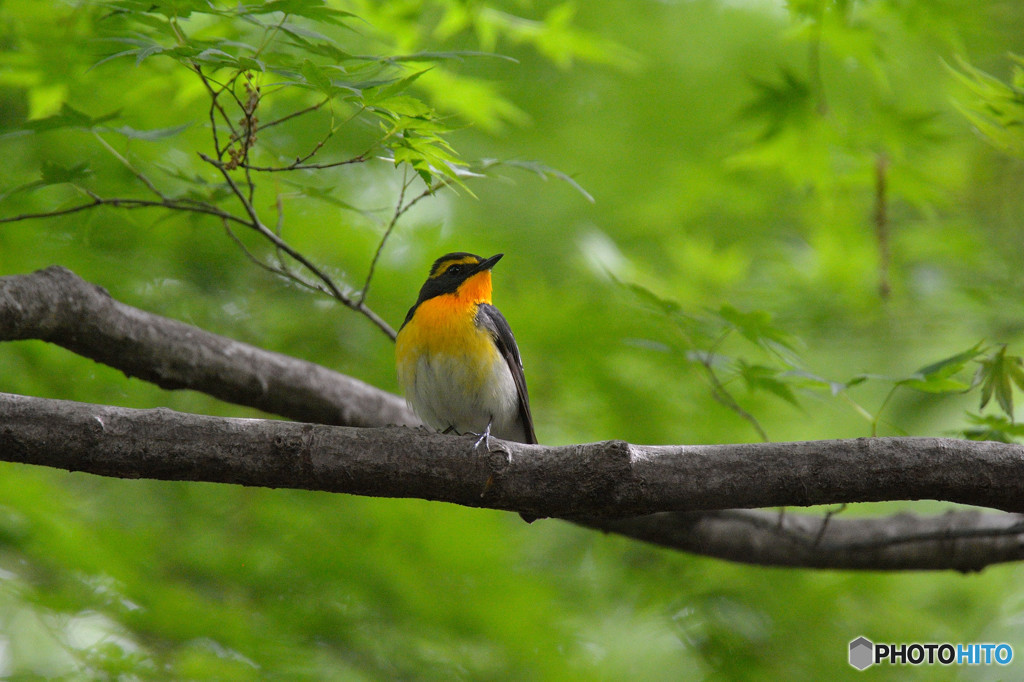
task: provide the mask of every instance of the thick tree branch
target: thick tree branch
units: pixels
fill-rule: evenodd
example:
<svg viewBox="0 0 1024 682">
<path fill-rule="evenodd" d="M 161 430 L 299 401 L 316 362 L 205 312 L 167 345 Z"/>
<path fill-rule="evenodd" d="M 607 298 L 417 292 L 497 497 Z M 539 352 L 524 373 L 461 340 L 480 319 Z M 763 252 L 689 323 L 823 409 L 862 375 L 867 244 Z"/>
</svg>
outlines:
<svg viewBox="0 0 1024 682">
<path fill-rule="evenodd" d="M 1024 558 L 1024 540 L 1018 515 L 957 511 L 941 517 L 832 518 L 823 531 L 820 517 L 747 511 L 724 508 L 930 498 L 1022 511 L 1023 451 L 1017 446 L 938 439 L 870 439 L 813 443 L 660 447 L 634 446 L 618 442 L 559 448 L 503 444 L 510 454 L 482 454 L 464 440 L 401 429 L 351 430 L 256 420 L 221 420 L 160 410 L 147 412 L 4 395 L 0 403 L 0 458 L 118 476 L 220 481 L 266 486 L 286 486 L 385 496 L 407 496 L 571 518 L 577 523 L 684 550 L 734 560 L 775 565 L 844 568 L 977 570 L 988 564 Z M 126 306 L 63 268 L 51 268 L 28 275 L 0 278 L 0 340 L 43 339 L 167 388 L 188 388 L 301 421 L 357 426 L 419 423 L 400 398 L 319 366 L 272 353 Z"/>
<path fill-rule="evenodd" d="M 63 267 L 51 267 L 29 275 L 0 277 L 0 340 L 37 339 L 47 341 L 167 389 L 189 388 L 231 402 L 301 421 L 356 426 L 375 426 L 385 424 L 414 425 L 420 423 L 400 398 L 321 366 L 263 350 L 122 304 L 110 297 L 104 289 L 88 283 Z"/>
<path fill-rule="evenodd" d="M 0 459 L 65 468 L 112 476 L 241 483 L 254 486 L 298 488 L 374 496 L 433 499 L 462 505 L 524 512 L 539 517 L 621 518 L 670 511 L 698 511 L 897 500 L 931 499 L 1024 512 L 1024 446 L 939 438 L 874 438 L 758 444 L 647 446 L 615 441 L 556 447 L 499 441 L 501 449 L 486 453 L 471 439 L 390 427 L 369 429 L 250 419 L 228 419 L 158 410 L 142 410 L 0 394 L 1 450 Z"/>
<path fill-rule="evenodd" d="M 905 515 L 884 519 L 833 519 L 821 534 L 821 519 L 787 514 L 780 525 L 777 515 L 733 510 L 699 515 L 687 511 L 771 503 L 797 505 L 814 498 L 865 501 L 888 497 L 883 491 L 909 464 L 949 472 L 929 479 L 909 478 L 897 488 L 912 497 L 935 497 L 944 490 L 958 489 L 952 497 L 1002 501 L 1006 495 L 989 493 L 992 469 L 1003 471 L 1004 489 L 1018 488 L 1014 508 L 1024 506 L 1019 490 L 1024 479 L 1024 447 L 943 439 L 866 439 L 779 444 L 651 447 L 613 441 L 560 448 L 499 442 L 504 451 L 480 453 L 472 439 L 394 427 L 365 429 L 266 420 L 218 418 L 162 410 L 140 410 L 0 394 L 0 459 L 118 477 L 220 482 L 272 487 L 287 487 L 385 497 L 411 497 L 569 518 L 586 525 L 670 546 L 752 563 L 849 568 L 951 568 L 974 571 L 994 562 L 1024 559 L 1024 516 L 963 511 L 929 519 Z M 672 511 L 638 518 L 612 518 L 656 511 Z M 795 468 L 780 466 L 781 457 L 796 460 Z M 792 481 L 777 494 L 771 482 Z M 878 478 L 865 484 L 863 472 L 874 472 Z"/>
</svg>

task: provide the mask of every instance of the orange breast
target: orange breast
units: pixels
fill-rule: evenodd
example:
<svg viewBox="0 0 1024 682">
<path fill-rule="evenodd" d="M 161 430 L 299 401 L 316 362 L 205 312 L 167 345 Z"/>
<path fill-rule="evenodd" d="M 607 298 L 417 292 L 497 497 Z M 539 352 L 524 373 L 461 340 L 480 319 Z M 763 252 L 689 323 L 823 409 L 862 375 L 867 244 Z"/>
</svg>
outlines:
<svg viewBox="0 0 1024 682">
<path fill-rule="evenodd" d="M 439 296 L 424 302 L 418 307 L 414 317 L 401 331 L 396 341 L 396 357 L 401 383 L 408 384 L 401 374 L 413 371 L 415 365 L 422 356 L 449 358 L 465 364 L 470 377 L 483 381 L 483 372 L 489 368 L 495 353 L 494 345 L 488 333 L 477 328 L 475 324 L 476 305 L 464 306 L 452 296 Z"/>
</svg>

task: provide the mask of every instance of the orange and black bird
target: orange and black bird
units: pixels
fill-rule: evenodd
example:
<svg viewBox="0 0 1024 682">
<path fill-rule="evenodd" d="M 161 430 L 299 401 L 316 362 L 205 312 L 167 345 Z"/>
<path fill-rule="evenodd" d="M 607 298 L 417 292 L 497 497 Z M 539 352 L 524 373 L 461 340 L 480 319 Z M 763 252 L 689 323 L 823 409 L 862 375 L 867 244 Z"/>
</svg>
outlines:
<svg viewBox="0 0 1024 682">
<path fill-rule="evenodd" d="M 524 443 L 537 443 L 519 350 L 507 320 L 491 301 L 492 287 L 491 270 L 504 254 L 484 258 L 464 251 L 443 255 L 435 261 L 414 305 L 410 309 L 396 339 L 396 360 L 398 380 L 411 407 L 426 424 L 439 432 L 478 435 L 485 444 L 491 436 Z"/>
</svg>

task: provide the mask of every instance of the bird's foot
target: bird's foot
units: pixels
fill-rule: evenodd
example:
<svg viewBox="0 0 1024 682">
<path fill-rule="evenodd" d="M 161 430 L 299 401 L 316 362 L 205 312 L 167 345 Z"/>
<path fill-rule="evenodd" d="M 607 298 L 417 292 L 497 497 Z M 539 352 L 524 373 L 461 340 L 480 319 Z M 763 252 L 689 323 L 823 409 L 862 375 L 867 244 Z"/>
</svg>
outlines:
<svg viewBox="0 0 1024 682">
<path fill-rule="evenodd" d="M 504 464 L 506 468 L 512 464 L 512 453 L 505 447 L 499 443 L 495 443 L 492 447 L 492 442 L 491 431 L 492 423 L 490 420 L 482 433 L 467 432 L 466 435 L 478 436 L 473 446 L 474 450 L 479 450 L 482 444 L 488 454 L 499 454 L 505 459 Z"/>
<path fill-rule="evenodd" d="M 472 432 L 468 432 L 469 435 L 474 435 L 479 436 L 474 444 L 474 450 L 479 449 L 482 443 L 489 453 L 491 450 L 491 437 L 490 433 L 491 431 L 492 421 L 489 420 L 483 432 L 478 434 Z"/>
</svg>

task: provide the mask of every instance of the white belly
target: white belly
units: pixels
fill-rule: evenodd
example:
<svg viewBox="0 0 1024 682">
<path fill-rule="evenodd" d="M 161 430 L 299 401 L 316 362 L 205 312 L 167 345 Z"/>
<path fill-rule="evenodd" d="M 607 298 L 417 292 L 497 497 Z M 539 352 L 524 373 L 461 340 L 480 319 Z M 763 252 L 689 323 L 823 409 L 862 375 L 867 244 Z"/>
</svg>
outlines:
<svg viewBox="0 0 1024 682">
<path fill-rule="evenodd" d="M 491 421 L 491 435 L 507 440 L 525 441 L 525 433 L 519 419 L 518 394 L 511 374 L 503 358 L 495 352 L 488 368 L 476 368 L 462 357 L 439 354 L 422 354 L 416 363 L 415 370 L 401 377 L 408 402 L 426 424 L 438 431 L 453 429 L 458 433 L 482 433 Z"/>
</svg>

